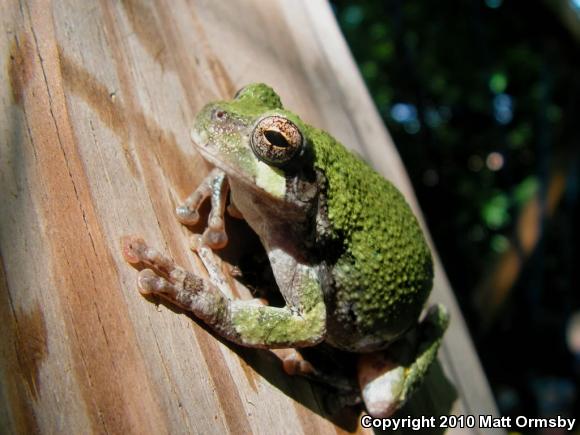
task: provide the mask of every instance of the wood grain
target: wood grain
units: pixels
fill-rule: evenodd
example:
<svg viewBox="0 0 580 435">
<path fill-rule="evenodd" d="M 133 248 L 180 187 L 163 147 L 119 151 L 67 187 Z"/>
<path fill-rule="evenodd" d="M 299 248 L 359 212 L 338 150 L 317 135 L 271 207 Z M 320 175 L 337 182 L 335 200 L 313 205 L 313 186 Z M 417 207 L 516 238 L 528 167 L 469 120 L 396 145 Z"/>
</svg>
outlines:
<svg viewBox="0 0 580 435">
<path fill-rule="evenodd" d="M 0 338 L 0 432 L 7 433 L 321 433 L 364 432 L 353 410 L 332 418 L 323 411 L 324 396 L 319 388 L 301 379 L 287 379 L 267 352 L 242 349 L 223 343 L 184 313 L 145 299 L 136 290 L 136 272 L 121 259 L 119 237 L 137 233 L 194 271 L 199 266 L 187 247 L 187 231 L 174 219 L 173 206 L 199 183 L 209 168 L 190 146 L 189 124 L 202 105 L 217 98 L 230 98 L 236 89 L 249 82 L 264 81 L 275 87 L 288 107 L 354 149 L 397 184 L 419 211 L 403 166 L 367 92 L 328 5 L 323 1 L 241 0 L 227 2 L 170 0 L 111 2 L 4 0 L 0 1 L 0 72 L 4 86 L 0 88 L 0 253 L 0 318 L 4 327 Z M 454 317 L 441 354 L 441 364 L 432 371 L 427 383 L 401 415 L 496 414 L 492 397 L 441 265 L 438 261 L 433 299 L 446 303 Z"/>
</svg>

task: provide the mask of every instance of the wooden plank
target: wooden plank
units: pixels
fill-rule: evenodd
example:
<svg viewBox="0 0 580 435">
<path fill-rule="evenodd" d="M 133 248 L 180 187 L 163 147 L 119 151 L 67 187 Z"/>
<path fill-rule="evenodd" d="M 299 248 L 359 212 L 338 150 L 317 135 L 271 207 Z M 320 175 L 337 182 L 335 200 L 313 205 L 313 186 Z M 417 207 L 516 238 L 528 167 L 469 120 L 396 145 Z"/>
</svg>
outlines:
<svg viewBox="0 0 580 435">
<path fill-rule="evenodd" d="M 288 379 L 265 352 L 240 349 L 221 342 L 187 316 L 142 298 L 135 289 L 135 271 L 126 265 L 119 252 L 119 238 L 126 234 L 139 234 L 184 265 L 199 267 L 187 246 L 187 231 L 174 219 L 173 208 L 203 177 L 209 168 L 190 147 L 189 124 L 203 104 L 217 98 L 230 98 L 237 88 L 249 82 L 265 81 L 277 89 L 286 105 L 311 123 L 325 129 L 362 154 L 404 191 L 418 211 L 405 171 L 371 101 L 327 4 L 320 1 L 293 2 L 249 0 L 230 2 L 170 0 L 110 2 L 6 0 L 0 2 L 2 82 L 0 120 L 0 245 L 1 259 L 0 318 L 5 326 L 0 339 L 0 426 L 5 433 L 103 433 L 333 433 L 345 430 L 363 432 L 354 413 L 334 422 L 322 409 L 320 391 L 302 379 Z M 441 354 L 442 370 L 433 370 L 428 383 L 406 411 L 413 415 L 451 413 L 496 414 L 492 398 L 441 265 L 437 263 L 434 297 L 449 306 L 454 317 Z"/>
</svg>

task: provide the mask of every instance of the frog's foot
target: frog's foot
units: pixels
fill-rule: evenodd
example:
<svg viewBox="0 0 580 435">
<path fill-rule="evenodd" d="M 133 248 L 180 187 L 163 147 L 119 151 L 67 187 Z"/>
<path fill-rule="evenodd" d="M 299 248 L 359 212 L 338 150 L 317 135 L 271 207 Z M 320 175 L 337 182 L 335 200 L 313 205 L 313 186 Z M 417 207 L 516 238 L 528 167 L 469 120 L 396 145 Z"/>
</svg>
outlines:
<svg viewBox="0 0 580 435">
<path fill-rule="evenodd" d="M 122 251 L 125 260 L 137 268 L 141 269 L 138 276 L 138 289 L 142 295 L 156 294 L 163 297 L 178 306 L 192 312 L 207 323 L 213 326 L 219 321 L 220 308 L 223 307 L 224 299 L 218 288 L 208 281 L 180 267 L 171 259 L 163 255 L 157 250 L 147 245 L 142 238 L 131 236 L 126 236 L 121 239 Z"/>
<path fill-rule="evenodd" d="M 417 329 L 385 351 L 361 355 L 358 366 L 358 378 L 362 396 L 369 414 L 374 417 L 379 418 L 388 417 L 402 407 L 411 395 L 421 384 L 431 364 L 435 361 L 438 349 L 441 343 L 443 334 L 449 322 L 449 314 L 443 305 L 435 305 L 430 308 L 424 320 L 418 325 Z M 415 333 L 417 337 L 410 337 Z"/>
<path fill-rule="evenodd" d="M 320 370 L 304 358 L 297 349 L 291 348 L 285 349 L 272 349 L 271 352 L 275 354 L 280 360 L 285 373 L 292 376 L 296 375 L 304 377 L 314 381 L 331 387 L 337 390 L 343 395 L 354 396 L 358 396 L 358 387 L 354 381 L 346 376 L 334 375 Z M 348 403 L 353 404 L 351 399 L 349 399 Z"/>
<path fill-rule="evenodd" d="M 166 293 L 162 290 L 169 284 L 182 281 L 189 272 L 176 265 L 174 261 L 163 255 L 157 250 L 148 246 L 142 238 L 127 236 L 121 239 L 123 257 L 126 261 L 142 270 L 138 280 L 139 288 L 142 294 L 159 293 Z M 236 287 L 230 274 L 224 272 L 222 263 L 220 258 L 212 252 L 210 248 L 202 244 L 200 235 L 193 235 L 191 240 L 195 240 L 194 250 L 202 261 L 208 273 L 211 283 L 227 296 L 231 297 Z"/>
<path fill-rule="evenodd" d="M 177 289 L 175 283 L 184 281 L 187 272 L 180 268 L 170 259 L 164 256 L 157 250 L 148 246 L 143 239 L 131 236 L 126 236 L 121 239 L 122 251 L 125 260 L 131 264 L 141 269 L 138 278 L 138 287 L 140 292 L 145 295 L 155 293 L 160 294 L 165 296 L 177 293 Z"/>
<path fill-rule="evenodd" d="M 243 215 L 238 209 L 232 201 L 227 207 L 228 214 L 234 218 L 239 219 L 244 219 L 244 217 Z"/>
<path fill-rule="evenodd" d="M 195 225 L 199 220 L 199 209 L 204 201 L 209 197 L 211 198 L 211 211 L 208 220 L 208 224 L 203 234 L 203 239 L 204 243 L 214 249 L 219 249 L 225 247 L 228 241 L 227 235 L 225 231 L 224 214 L 229 188 L 226 175 L 222 170 L 215 168 L 208 175 L 192 194 L 181 205 L 176 208 L 176 213 L 179 221 L 185 225 Z"/>
</svg>

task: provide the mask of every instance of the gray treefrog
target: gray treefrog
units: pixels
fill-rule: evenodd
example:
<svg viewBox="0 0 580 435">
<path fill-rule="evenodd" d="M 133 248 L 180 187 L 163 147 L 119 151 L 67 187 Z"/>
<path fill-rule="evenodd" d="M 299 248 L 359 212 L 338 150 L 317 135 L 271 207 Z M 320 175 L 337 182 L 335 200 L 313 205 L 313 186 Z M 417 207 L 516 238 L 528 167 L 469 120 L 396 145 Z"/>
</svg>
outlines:
<svg viewBox="0 0 580 435">
<path fill-rule="evenodd" d="M 251 84 L 241 89 L 231 101 L 214 102 L 205 106 L 197 116 L 192 131 L 193 143 L 203 157 L 215 167 L 200 186 L 177 209 L 177 216 L 183 224 L 195 224 L 199 218 L 198 209 L 208 197 L 212 201 L 206 232 L 193 239 L 192 247 L 200 256 L 208 272 L 209 280 L 188 272 L 137 237 L 125 237 L 122 242 L 123 256 L 130 263 L 147 267 L 139 273 L 138 286 L 143 294 L 155 293 L 192 312 L 222 337 L 244 346 L 273 349 L 308 347 L 324 342 L 335 348 L 361 354 L 358 363 L 358 394 L 371 416 L 386 417 L 398 410 L 421 382 L 434 359 L 448 323 L 448 311 L 441 305 L 432 306 L 422 322 L 417 322 L 432 286 L 433 270 L 431 254 L 416 218 L 398 190 L 327 133 L 304 123 L 299 117 L 284 108 L 278 95 L 266 84 Z M 229 214 L 244 219 L 258 236 L 266 251 L 278 289 L 287 304 L 283 307 L 268 306 L 260 300 L 228 299 L 232 277 L 225 272 L 213 250 L 224 247 L 229 242 L 223 221 L 229 194 Z M 294 351 L 279 352 L 286 372 L 311 377 L 336 386 L 340 384 Z"/>
</svg>

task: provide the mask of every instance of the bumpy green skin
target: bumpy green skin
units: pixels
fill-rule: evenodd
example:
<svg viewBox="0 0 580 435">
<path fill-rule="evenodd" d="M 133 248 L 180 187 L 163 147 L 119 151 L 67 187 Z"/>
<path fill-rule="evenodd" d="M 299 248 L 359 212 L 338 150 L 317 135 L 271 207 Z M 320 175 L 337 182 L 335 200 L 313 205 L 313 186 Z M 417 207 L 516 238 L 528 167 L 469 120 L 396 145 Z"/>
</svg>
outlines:
<svg viewBox="0 0 580 435">
<path fill-rule="evenodd" d="M 336 333 L 328 331 L 330 344 L 349 350 L 370 350 L 380 347 L 399 336 L 415 323 L 432 286 L 433 270 L 431 255 L 415 216 L 398 190 L 328 134 L 305 123 L 293 113 L 284 110 L 279 97 L 270 87 L 262 84 L 254 84 L 243 88 L 234 100 L 209 105 L 197 116 L 196 129 L 206 135 L 198 140 L 204 142 L 221 142 L 220 159 L 242 172 L 254 177 L 251 181 L 256 185 L 256 173 L 264 170 L 262 162 L 258 162 L 247 143 L 247 130 L 261 117 L 267 114 L 279 114 L 293 121 L 301 130 L 314 154 L 314 165 L 326 178 L 325 192 L 330 230 L 318 237 L 332 239 L 342 245 L 343 250 L 336 263 L 331 266 L 335 289 L 328 299 L 327 316 Z M 283 169 L 266 168 L 270 173 L 261 177 L 276 187 L 260 186 L 275 197 L 280 193 L 280 181 L 284 179 Z M 211 115 L 218 109 L 227 112 L 229 119 L 228 127 L 221 127 Z"/>
<path fill-rule="evenodd" d="M 429 330 L 428 337 L 420 345 L 415 359 L 407 371 L 400 397 L 400 402 L 404 403 L 421 384 L 427 373 L 431 365 L 436 358 L 437 352 L 443 340 L 443 335 L 449 324 L 449 315 L 447 310 L 442 304 L 437 304 L 430 308 L 422 325 L 424 331 Z"/>
<path fill-rule="evenodd" d="M 431 254 L 415 217 L 401 194 L 397 189 L 325 132 L 309 127 L 309 135 L 315 150 L 315 165 L 325 174 L 327 181 L 328 216 L 331 223 L 332 237 L 343 239 L 346 249 L 333 270 L 336 288 L 336 315 L 341 324 L 355 323 L 356 329 L 363 335 L 381 335 L 387 340 L 391 340 L 402 332 L 416 320 L 431 289 L 433 276 Z"/>
<path fill-rule="evenodd" d="M 234 103 L 240 112 L 248 111 L 246 112 L 255 114 L 262 110 L 282 109 L 283 106 L 279 96 L 273 89 L 266 85 L 259 83 L 255 84 L 251 84 L 245 87 L 235 96 L 236 102 Z"/>
</svg>

